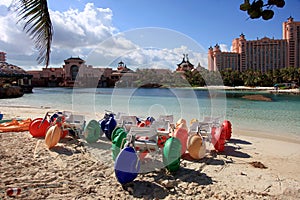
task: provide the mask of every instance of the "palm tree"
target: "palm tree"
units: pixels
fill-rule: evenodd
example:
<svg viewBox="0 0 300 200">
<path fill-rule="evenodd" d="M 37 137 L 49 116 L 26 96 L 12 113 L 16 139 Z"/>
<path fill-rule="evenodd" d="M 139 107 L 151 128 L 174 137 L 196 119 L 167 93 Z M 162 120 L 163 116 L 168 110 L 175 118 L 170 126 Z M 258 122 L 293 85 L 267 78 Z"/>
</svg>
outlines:
<svg viewBox="0 0 300 200">
<path fill-rule="evenodd" d="M 48 8 L 47 0 L 13 0 L 12 6 L 17 13 L 19 18 L 18 22 L 23 21 L 25 22 L 23 28 L 23 29 L 29 36 L 34 42 L 35 46 L 39 53 L 37 60 L 39 64 L 43 63 L 47 67 L 49 64 L 51 48 L 52 39 L 53 33 L 53 29 Z"/>
</svg>

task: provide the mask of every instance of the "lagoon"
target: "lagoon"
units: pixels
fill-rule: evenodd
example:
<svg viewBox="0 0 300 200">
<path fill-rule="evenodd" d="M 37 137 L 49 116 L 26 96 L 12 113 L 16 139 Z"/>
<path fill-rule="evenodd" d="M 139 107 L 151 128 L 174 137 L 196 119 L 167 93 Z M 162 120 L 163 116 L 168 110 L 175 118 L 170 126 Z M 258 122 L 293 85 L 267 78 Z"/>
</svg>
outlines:
<svg viewBox="0 0 300 200">
<path fill-rule="evenodd" d="M 93 114 L 97 121 L 101 119 L 97 113 L 103 113 L 106 109 L 116 113 L 120 112 L 141 117 L 153 116 L 155 119 L 160 115 L 173 115 L 176 122 L 179 118 L 185 118 L 188 122 L 194 118 L 201 120 L 207 116 L 218 117 L 231 121 L 233 128 L 233 134 L 237 133 L 241 130 L 254 134 L 264 133 L 279 136 L 295 136 L 300 137 L 300 95 L 272 94 L 264 91 L 216 90 L 208 90 L 173 88 L 156 88 L 149 89 L 135 88 L 131 89 L 109 88 L 89 88 L 81 89 L 59 88 L 34 88 L 33 93 L 24 95 L 23 97 L 12 99 L 0 99 L 0 107 L 7 106 L 41 107 L 53 110 L 70 110 L 76 112 Z M 261 94 L 272 99 L 272 102 L 247 100 L 241 97 L 250 94 Z"/>
</svg>

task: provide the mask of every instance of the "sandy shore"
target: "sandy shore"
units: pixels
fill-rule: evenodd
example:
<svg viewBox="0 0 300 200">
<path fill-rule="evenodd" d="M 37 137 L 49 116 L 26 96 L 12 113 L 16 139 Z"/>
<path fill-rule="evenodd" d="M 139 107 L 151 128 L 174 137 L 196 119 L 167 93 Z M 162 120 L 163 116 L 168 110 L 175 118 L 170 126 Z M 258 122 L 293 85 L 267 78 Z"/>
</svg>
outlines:
<svg viewBox="0 0 300 200">
<path fill-rule="evenodd" d="M 195 89 L 213 90 L 230 90 L 253 91 L 264 91 L 270 93 L 287 94 L 295 94 L 299 95 L 300 94 L 300 90 L 299 88 L 291 89 L 277 89 L 277 90 L 273 87 L 264 87 L 256 86 L 258 87 L 240 86 L 206 86 L 202 87 L 195 87 Z"/>
<path fill-rule="evenodd" d="M 48 150 L 44 144 L 44 140 L 34 138 L 27 132 L 0 133 L 0 199 L 13 199 L 6 195 L 6 189 L 12 187 L 18 187 L 22 189 L 21 194 L 14 198 L 19 199 L 300 199 L 300 140 L 284 140 L 276 138 L 252 136 L 252 134 L 241 130 L 234 130 L 234 123 L 232 139 L 226 143 L 225 151 L 222 153 L 210 152 L 204 159 L 196 160 L 182 159 L 181 166 L 177 172 L 171 174 L 162 169 L 138 175 L 134 182 L 122 187 L 115 178 L 113 164 L 111 157 L 110 142 L 104 137 L 99 140 L 97 145 L 89 146 L 81 139 L 75 139 L 69 136 L 62 140 L 55 148 Z M 2 107 L 1 112 L 7 118 L 33 118 L 42 117 L 49 108 Z"/>
</svg>

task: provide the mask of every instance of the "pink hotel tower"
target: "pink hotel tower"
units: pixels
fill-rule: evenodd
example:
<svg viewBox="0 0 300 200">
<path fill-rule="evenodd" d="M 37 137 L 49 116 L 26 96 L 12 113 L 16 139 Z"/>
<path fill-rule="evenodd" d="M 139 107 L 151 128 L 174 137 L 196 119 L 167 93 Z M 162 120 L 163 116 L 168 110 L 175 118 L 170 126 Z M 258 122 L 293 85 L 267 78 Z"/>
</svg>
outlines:
<svg viewBox="0 0 300 200">
<path fill-rule="evenodd" d="M 261 39 L 254 40 L 248 41 L 245 39 L 245 35 L 241 34 L 239 38 L 234 39 L 232 43 L 232 52 L 222 52 L 218 44 L 213 47 L 215 48 L 210 47 L 208 53 L 208 70 L 212 71 L 221 70 L 226 68 L 230 68 L 233 70 L 244 71 L 250 69 L 265 72 L 269 70 L 273 70 L 288 67 L 300 67 L 300 22 L 295 22 L 292 17 L 289 17 L 287 21 L 283 23 L 283 39 L 272 39 L 265 37 Z"/>
</svg>

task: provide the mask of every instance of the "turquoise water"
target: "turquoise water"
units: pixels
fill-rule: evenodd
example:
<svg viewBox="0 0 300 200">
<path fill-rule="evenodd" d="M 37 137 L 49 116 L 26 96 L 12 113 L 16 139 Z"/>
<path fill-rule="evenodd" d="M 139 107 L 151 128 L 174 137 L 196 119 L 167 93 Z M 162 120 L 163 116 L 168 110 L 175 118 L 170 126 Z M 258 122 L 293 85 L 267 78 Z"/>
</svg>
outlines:
<svg viewBox="0 0 300 200">
<path fill-rule="evenodd" d="M 60 110 L 71 110 L 84 113 L 102 113 L 106 110 L 111 110 L 116 113 L 121 112 L 142 117 L 153 116 L 154 118 L 160 115 L 172 114 L 176 122 L 180 117 L 189 121 L 194 118 L 201 120 L 206 116 L 219 117 L 230 120 L 233 126 L 233 131 L 241 129 L 267 133 L 286 136 L 290 134 L 300 136 L 300 95 L 269 94 L 269 93 L 256 92 L 272 98 L 273 102 L 254 101 L 243 99 L 242 96 L 251 93 L 243 91 L 215 91 L 184 89 L 123 89 L 105 88 L 77 89 L 55 88 L 35 88 L 33 94 L 25 94 L 23 97 L 14 99 L 0 99 L 0 106 L 18 106 L 49 107 Z"/>
</svg>

